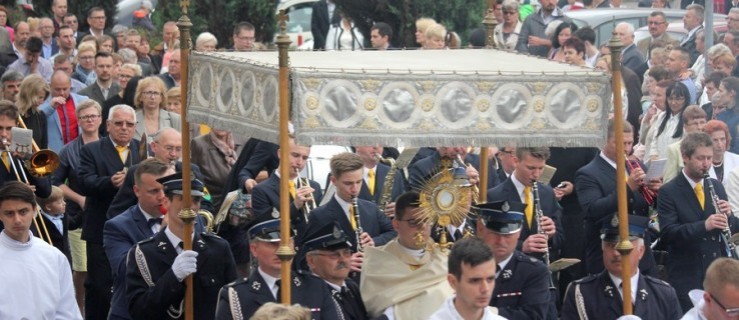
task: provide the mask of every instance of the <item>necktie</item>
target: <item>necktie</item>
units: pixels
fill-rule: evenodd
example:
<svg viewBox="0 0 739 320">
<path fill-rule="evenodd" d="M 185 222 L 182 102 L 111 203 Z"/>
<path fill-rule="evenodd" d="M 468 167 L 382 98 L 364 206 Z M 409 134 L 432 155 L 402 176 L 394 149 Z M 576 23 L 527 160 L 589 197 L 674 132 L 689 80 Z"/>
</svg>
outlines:
<svg viewBox="0 0 739 320">
<path fill-rule="evenodd" d="M 281 301 L 281 279 L 277 279 L 275 283 L 276 290 L 276 294 L 275 298 L 278 302 Z"/>
<path fill-rule="evenodd" d="M 5 166 L 6 170 L 10 173 L 10 160 L 7 151 L 3 151 L 2 154 L 2 159 L 3 163 Z"/>
<path fill-rule="evenodd" d="M 533 203 L 531 191 L 531 187 L 530 186 L 526 186 L 524 190 L 524 194 L 526 205 L 527 203 L 525 210 L 525 217 L 528 224 L 528 227 L 531 228 L 533 215 Z"/>
<path fill-rule="evenodd" d="M 128 147 L 126 146 L 122 146 L 116 145 L 116 149 L 122 162 L 125 163 L 126 159 L 125 155 L 125 151 L 126 151 Z"/>
<path fill-rule="evenodd" d="M 355 230 L 357 229 L 357 225 L 355 217 L 354 207 L 351 204 L 349 207 L 349 217 L 350 223 L 354 231 Z"/>
<path fill-rule="evenodd" d="M 496 264 L 496 273 L 500 272 L 501 268 L 499 264 Z"/>
<path fill-rule="evenodd" d="M 702 183 L 697 183 L 694 189 L 694 190 L 699 203 L 701 207 L 701 209 L 705 209 L 705 196 Z"/>
<path fill-rule="evenodd" d="M 161 218 L 152 218 L 147 220 L 148 225 L 150 228 L 158 224 L 159 225 L 161 225 L 163 219 Z"/>
<path fill-rule="evenodd" d="M 294 200 L 296 197 L 296 189 L 295 182 L 292 180 L 290 180 L 289 183 L 289 190 L 290 194 Z"/>
<path fill-rule="evenodd" d="M 452 240 L 456 241 L 462 238 L 463 236 L 463 235 L 460 229 L 457 229 L 454 233 L 454 239 Z"/>
<path fill-rule="evenodd" d="M 375 190 L 375 173 L 374 169 L 369 169 L 368 174 L 368 186 L 370 194 L 374 196 Z"/>
</svg>

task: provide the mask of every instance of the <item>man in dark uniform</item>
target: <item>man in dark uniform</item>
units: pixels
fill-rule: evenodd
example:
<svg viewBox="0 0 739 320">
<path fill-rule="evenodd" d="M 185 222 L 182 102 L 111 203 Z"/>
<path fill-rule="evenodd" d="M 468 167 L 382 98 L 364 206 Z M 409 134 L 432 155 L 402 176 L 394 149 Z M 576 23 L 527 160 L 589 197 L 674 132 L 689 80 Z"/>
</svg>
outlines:
<svg viewBox="0 0 739 320">
<path fill-rule="evenodd" d="M 564 238 L 564 232 L 561 222 L 561 210 L 556 201 L 555 194 L 562 191 L 555 191 L 549 186 L 538 182 L 550 153 L 547 147 L 537 148 L 517 148 L 516 153 L 517 161 L 515 169 L 508 179 L 488 191 L 488 202 L 507 201 L 522 202 L 526 204 L 524 221 L 516 249 L 532 256 L 542 258 L 544 253 L 548 251 L 550 261 L 556 260 Z M 536 182 L 539 200 L 539 208 L 544 213 L 540 221 L 536 216 L 534 205 L 535 196 L 533 191 L 532 182 Z M 537 232 L 540 227 L 543 233 Z"/>
<path fill-rule="evenodd" d="M 631 265 L 631 294 L 634 314 L 644 320 L 679 319 L 682 314 L 675 291 L 669 284 L 661 280 L 640 273 L 638 268 L 639 262 L 645 252 L 644 234 L 649 222 L 649 218 L 635 215 L 630 215 L 628 219 L 630 240 L 634 248 L 630 253 L 628 261 L 623 261 L 621 256 L 616 247 L 619 241 L 618 219 L 614 216 L 611 222 L 607 223 L 602 231 L 602 240 L 603 260 L 606 270 L 596 275 L 591 275 L 575 281 L 569 285 L 562 308 L 561 320 L 575 319 L 616 319 L 622 315 L 623 295 L 621 274 L 623 262 Z"/>
<path fill-rule="evenodd" d="M 182 239 L 186 236 L 183 232 L 184 224 L 178 214 L 184 206 L 182 192 L 183 180 L 180 173 L 157 179 L 163 186 L 166 197 L 163 204 L 168 210 L 166 227 L 147 240 L 141 242 L 130 250 L 127 259 L 126 289 L 130 314 L 132 319 L 184 319 L 183 300 L 186 289 L 184 281 L 187 276 L 193 275 L 194 305 L 194 319 L 212 319 L 215 312 L 218 289 L 237 278 L 236 267 L 228 243 L 219 237 L 205 233 L 194 233 L 192 250 L 182 250 Z M 197 212 L 203 195 L 204 184 L 196 179 L 191 181 L 192 210 Z"/>
<path fill-rule="evenodd" d="M 722 230 L 729 228 L 734 231 L 739 230 L 739 220 L 732 215 L 725 191 L 721 183 L 714 179 L 706 180 L 703 175 L 712 167 L 713 143 L 708 133 L 694 132 L 686 135 L 681 142 L 680 146 L 684 167 L 679 174 L 660 189 L 657 209 L 662 233 L 661 240 L 667 247 L 667 271 L 670 282 L 677 292 L 682 310 L 688 310 L 693 306 L 687 293 L 693 289 L 700 289 L 707 268 L 714 259 L 727 255 L 727 245 L 722 236 Z M 716 208 L 710 193 L 709 185 L 714 185 L 718 208 Z"/>
<path fill-rule="evenodd" d="M 281 270 L 281 262 L 276 254 L 280 239 L 280 219 L 269 217 L 266 221 L 264 216 L 249 229 L 250 245 L 251 252 L 257 263 L 257 268 L 252 271 L 249 277 L 236 281 L 225 286 L 220 290 L 215 318 L 216 320 L 241 319 L 248 319 L 264 304 L 270 302 L 280 302 Z M 339 319 L 336 304 L 326 284 L 319 278 L 309 274 L 293 273 L 289 282 L 291 286 L 291 302 L 310 308 L 312 319 Z"/>
<path fill-rule="evenodd" d="M 308 179 L 308 184 L 304 184 L 305 180 L 298 176 L 298 172 L 303 170 L 307 162 L 311 150 L 310 146 L 304 146 L 296 144 L 294 137 L 290 136 L 289 141 L 288 153 L 290 196 L 290 212 L 292 227 L 296 230 L 298 237 L 303 233 L 310 217 L 305 212 L 309 212 L 308 207 L 320 202 L 322 195 L 319 183 Z M 279 210 L 280 202 L 280 167 L 277 167 L 268 179 L 258 184 L 252 191 L 252 207 L 256 217 L 271 216 L 273 210 Z M 280 151 L 279 149 L 275 152 L 279 158 Z"/>
<path fill-rule="evenodd" d="M 345 319 L 369 319 L 362 299 L 358 284 L 348 277 L 350 272 L 349 263 L 352 254 L 349 239 L 336 222 L 327 224 L 305 232 L 307 240 L 301 249 L 306 252 L 306 258 L 309 269 L 326 283 L 334 299 L 338 304 Z"/>
<path fill-rule="evenodd" d="M 525 206 L 521 202 L 505 201 L 481 204 L 474 208 L 478 211 L 477 236 L 493 250 L 498 271 L 496 275 L 495 287 L 490 305 L 498 308 L 499 315 L 508 319 L 546 319 L 548 307 L 550 302 L 550 273 L 547 268 L 540 260 L 528 256 L 520 251 L 515 250 L 524 219 L 523 211 Z"/>
<path fill-rule="evenodd" d="M 604 270 L 601 248 L 599 244 L 599 231 L 602 225 L 611 219 L 610 213 L 617 211 L 618 205 L 616 189 L 616 146 L 614 120 L 609 120 L 607 131 L 607 140 L 600 153 L 588 164 L 576 172 L 574 184 L 579 201 L 585 213 L 585 256 L 584 263 L 587 274 L 597 274 Z M 645 183 L 644 178 L 646 174 L 640 167 L 630 171 L 627 167 L 627 191 L 628 213 L 647 217 L 649 213 L 649 205 L 640 190 L 641 186 Z M 655 276 L 657 271 L 655 261 L 649 246 L 650 240 L 648 234 L 645 238 L 647 245 L 645 256 L 640 263 L 640 269 L 643 274 Z M 634 139 L 634 131 L 631 125 L 626 122 L 623 128 L 624 151 L 630 155 Z M 652 190 L 657 190 L 661 185 L 661 180 L 654 180 L 645 185 Z"/>
<path fill-rule="evenodd" d="M 465 165 L 469 179 L 471 184 L 477 184 L 479 177 L 478 169 L 480 165 L 480 160 L 479 155 L 467 153 L 467 148 L 463 147 L 438 147 L 436 151 L 429 156 L 418 161 L 411 166 L 409 172 L 409 188 L 412 190 L 419 190 L 427 180 L 444 168 L 450 168 Z M 495 170 L 488 170 L 488 186 L 491 187 L 499 184 L 498 176 Z M 465 164 L 460 164 L 458 160 L 459 156 L 464 160 Z"/>
<path fill-rule="evenodd" d="M 331 173 L 331 181 L 336 187 L 336 192 L 331 200 L 313 211 L 308 224 L 309 229 L 314 223 L 320 226 L 336 220 L 345 234 L 349 236 L 352 248 L 355 253 L 351 261 L 353 271 L 361 272 L 362 254 L 357 250 L 357 246 L 380 246 L 385 244 L 397 235 L 392 226 L 390 219 L 385 216 L 374 203 L 357 198 L 357 205 L 358 213 L 353 213 L 352 199 L 357 197 L 364 181 L 362 175 L 364 164 L 360 157 L 353 153 L 346 152 L 335 155 L 330 161 Z M 306 240 L 299 234 L 298 245 L 302 245 Z M 360 227 L 363 232 L 358 237 L 355 231 Z M 303 261 L 301 255 L 305 252 L 299 252 L 298 261 Z M 356 243 L 358 238 L 361 243 Z"/>
</svg>

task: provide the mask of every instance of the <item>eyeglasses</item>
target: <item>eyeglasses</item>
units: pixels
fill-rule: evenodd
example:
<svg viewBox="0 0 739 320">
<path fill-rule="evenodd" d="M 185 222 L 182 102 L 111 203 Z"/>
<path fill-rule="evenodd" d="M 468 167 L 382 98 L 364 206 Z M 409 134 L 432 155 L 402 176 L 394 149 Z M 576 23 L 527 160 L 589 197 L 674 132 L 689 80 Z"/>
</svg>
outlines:
<svg viewBox="0 0 739 320">
<path fill-rule="evenodd" d="M 105 20 L 106 18 L 106 16 L 92 16 L 94 17 L 89 17 L 89 19 L 98 20 Z"/>
<path fill-rule="evenodd" d="M 132 128 L 135 127 L 136 124 L 134 122 L 120 121 L 114 121 L 113 124 L 118 127 L 122 127 L 124 126 L 128 128 Z"/>
<path fill-rule="evenodd" d="M 658 25 L 663 24 L 666 22 L 654 21 L 648 21 L 648 25 Z"/>
<path fill-rule="evenodd" d="M 398 219 L 398 221 L 405 222 L 411 227 L 419 227 L 425 225 L 426 223 L 425 221 L 418 219 L 410 219 L 402 220 Z"/>
<path fill-rule="evenodd" d="M 168 146 L 163 146 L 163 149 L 167 151 L 169 153 L 175 152 L 180 153 L 182 152 L 182 147 Z"/>
<path fill-rule="evenodd" d="M 685 99 L 685 97 L 674 96 L 670 96 L 669 98 L 668 96 L 668 100 L 675 101 L 684 101 Z"/>
<path fill-rule="evenodd" d="M 503 11 L 503 15 L 513 15 L 517 13 L 516 11 Z"/>
<path fill-rule="evenodd" d="M 719 307 L 725 311 L 728 316 L 732 317 L 739 316 L 739 308 L 726 308 L 713 294 L 709 293 L 710 297 L 716 302 Z"/>
<path fill-rule="evenodd" d="M 331 259 L 339 259 L 340 257 L 349 258 L 350 258 L 352 254 L 351 250 L 347 249 L 340 249 L 342 250 L 338 250 L 327 252 L 314 252 L 310 254 L 312 255 L 323 256 L 327 257 Z"/>
<path fill-rule="evenodd" d="M 739 18 L 734 18 L 728 17 L 724 20 L 731 21 L 739 21 Z"/>
<path fill-rule="evenodd" d="M 87 116 L 83 116 L 79 117 L 80 120 L 85 121 L 90 121 L 95 120 L 100 117 L 102 117 L 99 115 L 85 115 Z"/>
<path fill-rule="evenodd" d="M 79 59 L 80 60 L 84 60 L 88 61 L 94 59 L 94 57 L 92 56 L 79 56 L 78 60 Z"/>
<path fill-rule="evenodd" d="M 499 153 L 511 155 L 515 154 L 514 153 L 513 151 L 500 150 Z"/>
<path fill-rule="evenodd" d="M 244 36 L 246 37 L 236 36 L 236 38 L 242 41 L 255 41 L 255 37 L 250 37 Z"/>
<path fill-rule="evenodd" d="M 141 93 L 144 95 L 151 96 L 153 96 L 161 95 L 161 93 L 156 91 L 155 91 L 146 91 Z"/>
</svg>

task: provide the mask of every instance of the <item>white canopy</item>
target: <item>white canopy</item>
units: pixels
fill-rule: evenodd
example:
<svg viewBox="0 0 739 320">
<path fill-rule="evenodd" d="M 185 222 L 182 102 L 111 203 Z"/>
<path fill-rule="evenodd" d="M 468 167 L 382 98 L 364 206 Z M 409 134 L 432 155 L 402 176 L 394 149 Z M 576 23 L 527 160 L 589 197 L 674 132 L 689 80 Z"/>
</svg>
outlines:
<svg viewBox="0 0 739 320">
<path fill-rule="evenodd" d="M 388 146 L 487 145 L 510 141 L 522 146 L 593 146 L 602 144 L 611 103 L 610 77 L 600 72 L 518 54 L 495 50 L 471 50 L 452 50 L 290 52 L 291 80 L 291 111 L 298 142 L 311 144 L 362 145 L 379 143 Z M 193 54 L 190 60 L 189 115 L 191 123 L 200 123 L 269 141 L 278 142 L 278 52 L 215 52 Z"/>
</svg>

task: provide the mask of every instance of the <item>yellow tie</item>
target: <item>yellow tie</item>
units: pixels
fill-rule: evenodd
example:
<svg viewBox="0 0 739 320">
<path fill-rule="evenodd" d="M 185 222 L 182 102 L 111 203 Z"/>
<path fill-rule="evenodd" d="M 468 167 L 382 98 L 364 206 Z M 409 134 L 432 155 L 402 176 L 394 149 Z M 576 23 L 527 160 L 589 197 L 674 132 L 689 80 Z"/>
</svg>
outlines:
<svg viewBox="0 0 739 320">
<path fill-rule="evenodd" d="M 289 183 L 289 190 L 290 194 L 294 200 L 296 197 L 296 191 L 295 182 L 292 180 L 290 180 Z"/>
<path fill-rule="evenodd" d="M 353 230 L 355 230 L 357 229 L 357 225 L 355 217 L 354 207 L 350 204 L 349 209 L 349 220 Z"/>
<path fill-rule="evenodd" d="M 526 186 L 524 190 L 525 201 L 527 205 L 525 209 L 525 217 L 529 227 L 530 229 L 532 225 L 533 211 L 533 202 L 531 192 L 531 188 L 530 186 Z"/>
<path fill-rule="evenodd" d="M 702 183 L 697 183 L 694 189 L 697 198 L 701 207 L 701 209 L 705 209 L 705 196 Z"/>
<path fill-rule="evenodd" d="M 116 149 L 118 152 L 121 161 L 125 163 L 126 159 L 125 155 L 125 151 L 129 148 L 126 146 L 122 146 L 116 145 Z"/>
<path fill-rule="evenodd" d="M 2 154 L 2 159 L 3 163 L 5 166 L 7 171 L 10 172 L 10 161 L 8 156 L 8 152 L 7 151 L 3 151 Z"/>
<path fill-rule="evenodd" d="M 375 174 L 374 169 L 369 169 L 368 174 L 368 186 L 370 194 L 374 196 L 375 188 Z"/>
</svg>

